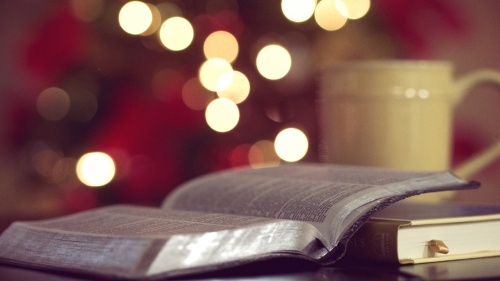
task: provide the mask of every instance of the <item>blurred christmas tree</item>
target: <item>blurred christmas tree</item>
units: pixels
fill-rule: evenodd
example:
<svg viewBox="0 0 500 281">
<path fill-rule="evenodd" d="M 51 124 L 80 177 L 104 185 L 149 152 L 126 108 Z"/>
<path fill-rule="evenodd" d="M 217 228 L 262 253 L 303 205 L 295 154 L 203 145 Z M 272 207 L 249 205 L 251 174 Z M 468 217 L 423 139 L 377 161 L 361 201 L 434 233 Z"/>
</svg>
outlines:
<svg viewBox="0 0 500 281">
<path fill-rule="evenodd" d="M 459 28 L 453 13 L 435 1 L 423 1 L 418 5 L 410 1 L 361 1 L 360 12 L 346 5 L 336 11 L 334 1 L 238 1 L 234 0 L 137 2 L 93 0 L 48 1 L 41 5 L 6 0 L 2 5 L 12 7 L 24 15 L 33 14 L 14 55 L 23 78 L 17 78 L 15 86 L 1 87 L 9 92 L 2 101 L 1 170 L 6 217 L 28 210 L 50 210 L 54 213 L 86 209 L 99 205 L 121 202 L 153 205 L 159 203 L 169 191 L 180 183 L 200 174 L 241 165 L 278 165 L 283 161 L 317 161 L 318 130 L 316 123 L 316 84 L 320 68 L 340 60 L 406 57 L 425 54 L 425 43 L 404 16 L 417 10 L 434 10 L 453 28 Z M 286 128 L 298 128 L 299 135 L 286 139 L 290 155 L 276 155 L 275 137 Z M 89 152 L 103 152 L 113 160 L 107 167 L 102 160 L 89 164 L 90 174 L 83 169 L 76 173 L 78 164 Z M 112 174 L 100 184 L 103 188 L 88 188 L 89 182 L 104 170 Z M 293 137 L 305 138 L 307 142 L 297 142 Z"/>
</svg>

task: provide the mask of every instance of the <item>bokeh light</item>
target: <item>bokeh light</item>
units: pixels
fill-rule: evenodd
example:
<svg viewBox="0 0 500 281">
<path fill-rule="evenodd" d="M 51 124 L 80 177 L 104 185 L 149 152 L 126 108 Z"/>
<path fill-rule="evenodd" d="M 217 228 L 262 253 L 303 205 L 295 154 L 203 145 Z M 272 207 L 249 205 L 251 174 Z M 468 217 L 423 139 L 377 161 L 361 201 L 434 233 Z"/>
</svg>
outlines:
<svg viewBox="0 0 500 281">
<path fill-rule="evenodd" d="M 233 69 L 229 62 L 223 59 L 219 58 L 212 58 L 205 61 L 200 68 L 199 73 L 199 78 L 203 86 L 207 89 L 214 92 L 222 90 L 226 87 L 228 87 L 232 80 L 226 75 L 224 78 L 225 83 L 219 83 L 221 76 L 228 72 L 231 76 L 233 73 Z"/>
<path fill-rule="evenodd" d="M 257 56 L 256 62 L 257 68 L 260 74 L 264 77 L 271 80 L 277 80 L 283 78 L 290 71 L 292 62 L 290 54 L 287 49 L 279 45 L 272 44 L 266 46 L 260 50 Z"/>
<path fill-rule="evenodd" d="M 239 47 L 238 43 L 235 37 L 230 33 L 226 31 L 217 31 L 210 34 L 206 39 L 204 43 L 203 48 L 204 54 L 207 59 L 214 58 L 220 58 L 225 60 L 230 63 L 234 61 L 238 55 Z"/>
<path fill-rule="evenodd" d="M 370 8 L 370 0 L 336 0 L 336 4 L 337 8 L 342 15 L 347 18 L 353 20 L 358 19 L 366 15 L 368 12 Z"/>
<path fill-rule="evenodd" d="M 214 100 L 207 106 L 205 114 L 206 121 L 210 128 L 218 132 L 227 132 L 233 129 L 238 123 L 240 115 L 238 107 L 235 103 L 228 99 L 223 98 L 219 98 Z"/>
<path fill-rule="evenodd" d="M 95 187 L 103 186 L 107 184 L 114 178 L 115 174 L 115 164 L 112 158 L 108 154 L 101 152 L 91 152 L 82 156 L 78 161 L 76 167 L 76 173 L 79 180 L 84 184 L 88 186 Z"/>
<path fill-rule="evenodd" d="M 186 19 L 182 17 L 172 17 L 164 21 L 161 27 L 159 33 L 160 40 L 163 45 L 168 49 L 174 51 L 180 51 L 185 49 L 192 43 L 194 36 L 194 31 L 191 23 Z"/>
<path fill-rule="evenodd" d="M 313 15 L 316 5 L 316 0 L 281 0 L 281 8 L 283 13 L 288 20 L 295 22 L 303 22 L 309 19 Z"/>
<path fill-rule="evenodd" d="M 143 32 L 139 35 L 146 36 L 148 36 L 156 32 L 159 28 L 162 22 L 162 17 L 160 12 L 157 7 L 151 4 L 147 4 L 151 12 L 152 19 L 150 24 L 148 28 Z"/>
<path fill-rule="evenodd" d="M 36 105 L 37 110 L 40 115 L 45 119 L 49 121 L 56 121 L 60 120 L 66 116 L 69 110 L 70 106 L 70 98 L 67 92 L 60 88 L 56 87 L 50 87 L 41 92 L 37 98 Z"/>
<path fill-rule="evenodd" d="M 146 32 L 151 25 L 153 21 L 153 14 L 148 4 L 140 1 L 132 1 L 123 5 L 119 13 L 119 23 L 121 28 L 126 32 L 133 35 L 138 35 Z"/>
<path fill-rule="evenodd" d="M 250 92 L 250 83 L 246 75 L 238 71 L 224 73 L 219 81 L 219 83 L 224 80 L 223 84 L 226 84 L 225 80 L 230 80 L 229 86 L 226 87 L 222 86 L 218 86 L 217 88 L 222 88 L 222 90 L 217 91 L 218 96 L 222 98 L 226 98 L 231 100 L 235 103 L 238 104 L 244 101 L 248 96 Z"/>
<path fill-rule="evenodd" d="M 296 128 L 288 128 L 279 132 L 275 140 L 274 146 L 277 154 L 282 160 L 289 162 L 294 162 L 298 161 L 304 157 L 308 150 L 308 145 L 309 147 L 307 136 L 300 130 Z"/>
<path fill-rule="evenodd" d="M 315 12 L 315 19 L 317 24 L 322 28 L 326 30 L 331 31 L 337 30 L 341 28 L 346 24 L 347 20 L 345 16 L 341 14 L 337 7 L 336 0 L 323 0 L 318 3 Z"/>
<path fill-rule="evenodd" d="M 251 146 L 248 155 L 250 166 L 254 168 L 270 167 L 279 166 L 281 161 L 276 153 L 273 142 L 269 140 L 260 140 Z"/>
</svg>

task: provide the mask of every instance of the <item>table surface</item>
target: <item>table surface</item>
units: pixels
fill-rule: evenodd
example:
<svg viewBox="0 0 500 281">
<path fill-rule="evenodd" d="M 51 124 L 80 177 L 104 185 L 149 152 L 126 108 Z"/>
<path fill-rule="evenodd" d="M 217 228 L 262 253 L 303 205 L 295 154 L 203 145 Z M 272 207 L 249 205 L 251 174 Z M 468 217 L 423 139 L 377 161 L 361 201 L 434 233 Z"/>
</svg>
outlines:
<svg viewBox="0 0 500 281">
<path fill-rule="evenodd" d="M 198 280 L 202 281 L 219 280 L 237 280 L 246 281 L 267 280 L 294 281 L 305 280 L 332 281 L 339 280 L 346 281 L 355 280 L 359 281 L 370 280 L 476 280 L 500 280 L 500 256 L 491 258 L 485 258 L 413 265 L 397 266 L 391 266 L 376 264 L 361 264 L 347 263 L 331 267 L 319 267 L 287 260 L 262 262 L 228 270 L 197 276 L 187 276 L 182 280 Z M 0 279 L 4 281 L 23 280 L 74 281 L 83 281 L 98 280 L 94 277 L 57 272 L 43 271 L 23 268 L 5 264 L 0 264 Z"/>
</svg>

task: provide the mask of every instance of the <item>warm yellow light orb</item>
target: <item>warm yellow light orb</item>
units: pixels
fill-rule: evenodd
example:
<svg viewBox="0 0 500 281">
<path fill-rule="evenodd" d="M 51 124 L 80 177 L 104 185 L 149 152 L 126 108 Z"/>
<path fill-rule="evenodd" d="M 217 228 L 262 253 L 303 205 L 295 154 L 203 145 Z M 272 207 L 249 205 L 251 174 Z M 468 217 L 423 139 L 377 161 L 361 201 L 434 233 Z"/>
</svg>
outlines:
<svg viewBox="0 0 500 281">
<path fill-rule="evenodd" d="M 296 128 L 288 128 L 281 131 L 277 136 L 275 140 L 274 146 L 277 154 L 282 160 L 289 162 L 294 162 L 298 161 L 304 157 L 307 152 L 308 148 L 308 140 L 306 135 L 300 130 Z"/>
<path fill-rule="evenodd" d="M 343 16 L 349 19 L 355 20 L 360 18 L 366 15 L 370 8 L 370 0 L 336 0 L 336 4 L 339 11 Z"/>
<path fill-rule="evenodd" d="M 194 36 L 194 31 L 192 26 L 189 21 L 182 17 L 171 17 L 164 22 L 161 27 L 159 33 L 160 40 L 163 45 L 168 49 L 174 51 L 180 51 L 185 49 L 192 43 Z"/>
<path fill-rule="evenodd" d="M 316 5 L 316 0 L 282 0 L 281 5 L 282 11 L 286 18 L 294 22 L 303 22 L 309 19 L 313 15 Z"/>
<path fill-rule="evenodd" d="M 237 124 L 240 116 L 238 107 L 235 103 L 228 99 L 223 98 L 219 98 L 212 101 L 207 107 L 205 112 L 205 116 L 207 124 L 215 131 L 220 132 L 227 132 L 233 129 Z"/>
<path fill-rule="evenodd" d="M 331 31 L 337 30 L 341 28 L 346 24 L 347 20 L 345 16 L 341 14 L 337 7 L 336 0 L 322 0 L 317 6 L 315 12 L 315 19 L 318 25 L 322 28 L 326 30 Z"/>
<path fill-rule="evenodd" d="M 287 75 L 291 68 L 292 61 L 288 50 L 283 47 L 279 45 L 269 45 L 260 50 L 257 56 L 256 62 L 257 68 L 260 74 L 264 77 L 271 80 L 277 80 L 282 78 Z"/>
<path fill-rule="evenodd" d="M 114 178 L 115 174 L 115 164 L 112 158 L 108 155 L 102 152 L 93 152 L 83 155 L 78 161 L 76 167 L 76 172 L 77 176 L 82 183 L 88 186 L 95 187 L 103 186 L 107 184 Z"/>
<path fill-rule="evenodd" d="M 143 32 L 140 35 L 144 36 L 148 36 L 154 34 L 159 28 L 162 22 L 161 14 L 157 7 L 151 4 L 147 4 L 152 16 L 151 22 L 148 28 Z"/>
<path fill-rule="evenodd" d="M 230 84 L 232 80 L 233 69 L 229 62 L 223 59 L 219 58 L 211 58 L 204 62 L 200 68 L 199 73 L 199 77 L 200 81 L 205 88 L 209 90 L 214 92 L 222 90 Z M 223 81 L 219 81 L 224 74 L 226 74 Z"/>
<path fill-rule="evenodd" d="M 210 34 L 206 39 L 204 43 L 203 49 L 206 59 L 215 58 L 221 58 L 225 60 L 230 63 L 234 61 L 238 55 L 239 47 L 237 40 L 231 33 L 224 31 L 217 31 Z"/>
<path fill-rule="evenodd" d="M 153 16 L 152 12 L 150 8 L 146 3 L 139 1 L 132 1 L 125 4 L 121 9 L 119 13 L 119 23 L 122 29 L 126 32 L 133 35 L 138 35 L 144 32 L 149 28 L 153 21 Z"/>
<path fill-rule="evenodd" d="M 218 82 L 223 84 L 216 87 L 222 89 L 222 90 L 217 91 L 218 96 L 222 98 L 226 98 L 231 100 L 235 103 L 238 104 L 244 101 L 248 97 L 250 90 L 250 83 L 247 77 L 242 73 L 238 71 L 233 71 L 232 73 L 228 72 L 223 74 Z M 224 87 L 227 83 L 229 86 Z M 230 80 L 229 84 L 226 80 Z"/>
</svg>

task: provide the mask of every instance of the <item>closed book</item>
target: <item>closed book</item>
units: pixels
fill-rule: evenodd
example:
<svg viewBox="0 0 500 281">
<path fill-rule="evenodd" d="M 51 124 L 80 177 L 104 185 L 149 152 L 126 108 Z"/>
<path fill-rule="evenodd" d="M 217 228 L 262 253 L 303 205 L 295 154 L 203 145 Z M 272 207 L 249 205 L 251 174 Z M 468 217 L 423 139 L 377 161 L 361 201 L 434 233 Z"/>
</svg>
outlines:
<svg viewBox="0 0 500 281">
<path fill-rule="evenodd" d="M 500 206 L 477 205 L 454 203 L 418 203 L 401 201 L 378 212 L 353 235 L 347 247 L 346 258 L 367 260 L 405 264 L 412 264 L 495 256 L 500 256 Z"/>
</svg>

